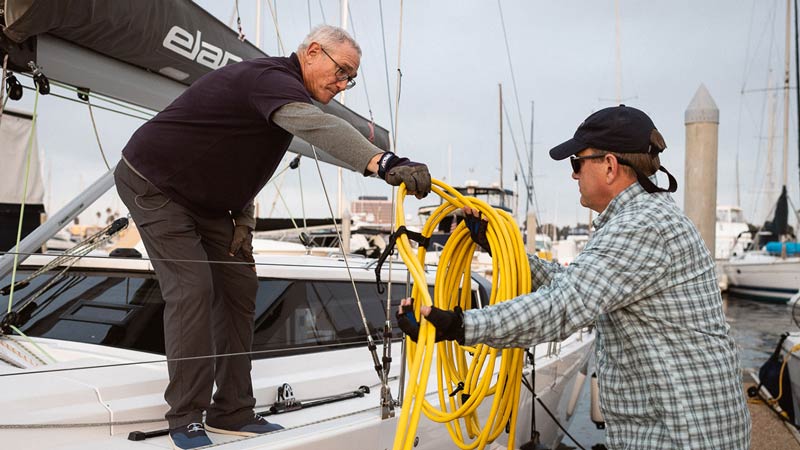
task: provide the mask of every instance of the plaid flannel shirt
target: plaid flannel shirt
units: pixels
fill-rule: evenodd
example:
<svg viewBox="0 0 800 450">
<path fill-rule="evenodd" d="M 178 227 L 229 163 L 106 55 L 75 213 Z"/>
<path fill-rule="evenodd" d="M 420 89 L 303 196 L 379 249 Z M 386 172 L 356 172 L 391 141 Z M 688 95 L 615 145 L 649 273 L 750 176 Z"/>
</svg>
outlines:
<svg viewBox="0 0 800 450">
<path fill-rule="evenodd" d="M 668 194 L 648 194 L 638 183 L 634 183 L 612 200 L 594 222 L 595 232 L 582 251 L 568 267 L 530 257 L 533 285 L 540 286 L 536 291 L 496 305 L 465 312 L 464 321 L 466 344 L 485 343 L 494 347 L 528 347 L 541 342 L 562 340 L 578 329 L 595 323 L 597 328 L 596 351 L 601 407 L 607 426 L 607 446 L 612 449 L 749 449 L 751 423 L 741 384 L 738 354 L 724 315 L 713 260 L 697 230 Z"/>
</svg>

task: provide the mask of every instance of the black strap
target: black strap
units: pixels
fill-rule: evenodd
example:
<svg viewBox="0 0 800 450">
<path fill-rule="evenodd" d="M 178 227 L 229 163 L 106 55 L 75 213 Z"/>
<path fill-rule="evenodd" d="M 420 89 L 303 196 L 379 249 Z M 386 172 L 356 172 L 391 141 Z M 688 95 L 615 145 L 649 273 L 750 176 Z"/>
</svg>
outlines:
<svg viewBox="0 0 800 450">
<path fill-rule="evenodd" d="M 379 258 L 375 271 L 377 289 L 380 294 L 384 294 L 385 290 L 381 281 L 381 274 L 382 266 L 385 261 L 393 251 L 395 247 L 397 239 L 401 234 L 406 234 L 409 239 L 413 240 L 426 248 L 430 245 L 430 237 L 424 237 L 421 233 L 409 230 L 404 226 L 400 226 L 395 232 L 390 235 L 389 243 L 388 244 Z"/>
<path fill-rule="evenodd" d="M 661 165 L 658 170 L 663 172 L 667 174 L 669 182 L 669 185 L 667 189 L 664 189 L 657 186 L 646 176 L 640 173 L 635 169 L 637 175 L 637 179 L 640 184 L 648 193 L 667 192 L 672 193 L 676 192 L 677 188 L 677 182 L 673 175 L 667 171 L 668 170 Z"/>
<path fill-rule="evenodd" d="M 672 193 L 676 192 L 677 188 L 677 182 L 673 175 L 667 171 L 667 169 L 660 165 L 658 170 L 667 174 L 669 182 L 669 185 L 667 189 L 660 188 L 651 181 L 648 176 L 643 174 L 629 162 L 623 158 L 617 157 L 617 163 L 630 167 L 636 174 L 639 184 L 649 193 L 667 192 Z"/>
</svg>

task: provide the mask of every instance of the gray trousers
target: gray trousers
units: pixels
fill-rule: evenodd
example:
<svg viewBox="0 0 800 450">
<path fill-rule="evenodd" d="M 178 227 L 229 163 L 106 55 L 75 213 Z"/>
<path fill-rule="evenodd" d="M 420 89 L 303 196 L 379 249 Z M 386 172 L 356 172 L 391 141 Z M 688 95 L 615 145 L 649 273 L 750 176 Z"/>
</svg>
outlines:
<svg viewBox="0 0 800 450">
<path fill-rule="evenodd" d="M 250 375 L 251 365 L 250 355 L 214 358 L 210 355 L 248 352 L 252 349 L 255 303 L 258 282 L 253 266 L 246 264 L 216 264 L 211 261 L 246 262 L 240 253 L 230 257 L 229 252 L 234 226 L 231 217 L 209 219 L 198 215 L 167 198 L 152 184 L 135 173 L 124 161 L 120 161 L 115 172 L 117 190 L 135 222 L 154 267 L 165 303 L 164 328 L 167 359 L 198 357 L 206 358 L 168 362 L 169 382 L 164 396 L 170 408 L 166 415 L 170 429 L 201 421 L 205 410 L 206 420 L 218 427 L 236 424 L 252 416 L 255 403 Z M 217 388 L 212 397 L 212 390 L 215 383 Z"/>
</svg>

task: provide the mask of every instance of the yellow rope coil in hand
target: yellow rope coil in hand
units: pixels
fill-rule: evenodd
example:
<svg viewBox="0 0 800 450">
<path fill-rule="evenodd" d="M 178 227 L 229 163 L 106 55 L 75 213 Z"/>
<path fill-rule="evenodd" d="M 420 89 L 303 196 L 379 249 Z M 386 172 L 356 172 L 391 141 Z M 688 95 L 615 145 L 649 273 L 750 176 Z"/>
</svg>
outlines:
<svg viewBox="0 0 800 450">
<path fill-rule="evenodd" d="M 473 241 L 463 221 L 450 236 L 442 252 L 436 274 L 434 298 L 430 297 L 423 268 L 426 251 L 421 245 L 414 256 L 407 236 L 401 233 L 396 245 L 414 281 L 415 315 L 421 326 L 417 344 L 407 338 L 408 380 L 394 440 L 394 450 L 411 450 L 422 411 L 432 421 L 445 423 L 454 443 L 463 450 L 481 449 L 499 437 L 509 424 L 508 448 L 513 448 L 523 364 L 523 349 L 498 350 L 482 344 L 473 347 L 461 346 L 452 340 L 435 343 L 435 328 L 421 318 L 419 306 L 425 305 L 450 310 L 457 306 L 465 310 L 471 308 L 471 263 L 476 245 Z M 530 267 L 518 226 L 511 215 L 478 199 L 464 196 L 443 182 L 434 179 L 432 190 L 445 200 L 433 213 L 423 227 L 421 235 L 429 237 L 442 219 L 458 209 L 466 206 L 478 210 L 488 219 L 487 236 L 492 252 L 492 288 L 489 305 L 531 292 Z M 439 407 L 434 406 L 425 399 L 434 353 L 436 357 L 436 366 Z M 398 189 L 395 215 L 398 227 L 405 225 L 403 203 L 407 191 L 404 184 Z M 489 414 L 481 421 L 476 408 L 489 397 L 493 397 Z M 499 369 L 495 370 L 500 355 Z"/>
</svg>

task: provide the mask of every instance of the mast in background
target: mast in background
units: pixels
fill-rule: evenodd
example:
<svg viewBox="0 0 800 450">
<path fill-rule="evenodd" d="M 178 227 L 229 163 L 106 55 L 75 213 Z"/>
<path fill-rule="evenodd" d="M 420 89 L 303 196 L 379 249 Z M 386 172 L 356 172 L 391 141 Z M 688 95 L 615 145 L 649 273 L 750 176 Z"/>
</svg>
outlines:
<svg viewBox="0 0 800 450">
<path fill-rule="evenodd" d="M 499 172 L 500 181 L 499 182 L 499 186 L 502 191 L 503 187 L 503 103 L 502 88 L 502 84 L 498 83 L 499 93 L 499 159 L 500 163 Z"/>
<path fill-rule="evenodd" d="M 341 218 L 343 214 L 345 201 L 343 191 L 343 171 L 340 166 L 337 170 L 337 215 Z M 347 29 L 347 23 L 349 3 L 348 0 L 340 0 L 340 27 L 346 31 Z M 345 105 L 345 91 L 340 92 L 340 100 L 342 105 Z"/>
<path fill-rule="evenodd" d="M 785 40 L 785 60 L 784 83 L 784 103 L 783 138 L 783 188 L 785 189 L 788 184 L 788 162 L 789 120 L 789 97 L 790 65 L 790 52 L 791 46 L 790 42 L 791 26 L 791 6 L 792 0 L 787 0 L 786 5 L 786 16 L 785 23 L 786 27 Z"/>
<path fill-rule="evenodd" d="M 531 118 L 530 139 L 528 163 L 528 174 L 526 187 L 527 193 L 527 198 L 525 211 L 525 215 L 527 218 L 529 208 L 532 204 L 533 188 L 533 165 L 534 119 L 534 101 L 531 101 Z"/>
</svg>

